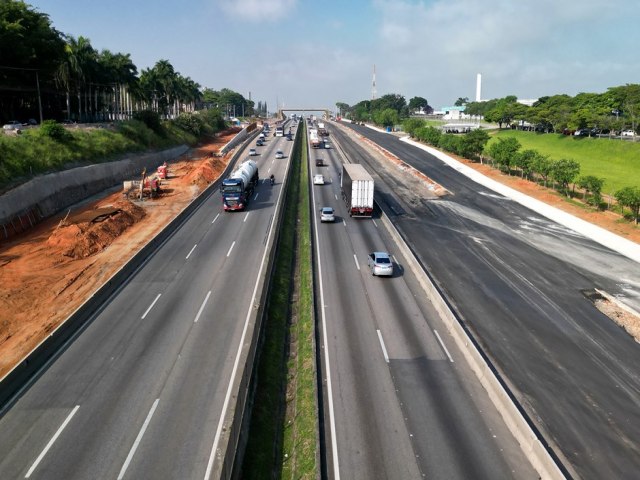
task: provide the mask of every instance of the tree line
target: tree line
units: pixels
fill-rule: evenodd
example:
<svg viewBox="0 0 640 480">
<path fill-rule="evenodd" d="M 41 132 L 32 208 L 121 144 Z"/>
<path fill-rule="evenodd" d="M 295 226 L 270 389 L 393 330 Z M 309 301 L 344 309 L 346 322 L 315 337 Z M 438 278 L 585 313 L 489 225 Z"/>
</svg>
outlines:
<svg viewBox="0 0 640 480">
<path fill-rule="evenodd" d="M 580 176 L 580 163 L 571 159 L 553 159 L 533 149 L 521 150 L 521 143 L 515 138 L 499 138 L 488 146 L 490 135 L 486 130 L 476 129 L 462 135 L 444 133 L 438 128 L 427 125 L 422 119 L 406 119 L 403 123 L 403 130 L 412 137 L 433 146 L 468 159 L 483 162 L 486 157 L 502 171 L 511 174 L 515 173 L 528 180 L 542 182 L 545 187 L 551 186 L 557 189 L 568 197 L 573 197 L 575 186 L 582 190 L 583 200 L 599 209 L 605 208 L 602 198 L 602 190 L 604 179 L 591 175 Z M 615 192 L 614 196 L 623 214 L 625 206 L 629 208 L 634 222 L 638 224 L 640 212 L 640 187 L 625 187 Z"/>
<path fill-rule="evenodd" d="M 165 118 L 175 118 L 181 113 L 203 108 L 218 108 L 223 114 L 254 115 L 254 102 L 229 89 L 220 90 L 204 89 L 192 79 L 177 72 L 167 59 L 158 60 L 154 66 L 139 72 L 129 53 L 114 53 L 107 49 L 96 51 L 87 37 L 76 37 L 61 32 L 52 27 L 49 16 L 20 1 L 4 0 L 0 2 L 0 121 L 35 119 L 73 120 L 78 122 L 132 119 L 134 112 L 150 110 Z"/>
</svg>

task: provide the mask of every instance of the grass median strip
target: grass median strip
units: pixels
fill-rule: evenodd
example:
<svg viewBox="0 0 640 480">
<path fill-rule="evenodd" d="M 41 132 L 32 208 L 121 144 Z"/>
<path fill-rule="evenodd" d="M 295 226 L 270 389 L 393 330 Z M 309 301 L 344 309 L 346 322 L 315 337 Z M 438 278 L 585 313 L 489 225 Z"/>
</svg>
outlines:
<svg viewBox="0 0 640 480">
<path fill-rule="evenodd" d="M 298 133 L 302 138 L 294 152 L 290 183 L 288 187 L 284 218 L 277 249 L 274 275 L 264 333 L 265 337 L 258 368 L 258 377 L 248 442 L 242 469 L 242 477 L 255 479 L 288 478 L 317 479 L 320 467 L 318 463 L 316 386 L 310 221 L 306 141 L 302 128 Z"/>
</svg>

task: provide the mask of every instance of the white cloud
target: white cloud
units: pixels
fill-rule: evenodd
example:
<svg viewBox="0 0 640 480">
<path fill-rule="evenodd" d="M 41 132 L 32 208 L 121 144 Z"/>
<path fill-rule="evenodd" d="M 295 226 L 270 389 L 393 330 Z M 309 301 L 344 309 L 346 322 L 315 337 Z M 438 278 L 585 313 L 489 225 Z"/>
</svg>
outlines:
<svg viewBox="0 0 640 480">
<path fill-rule="evenodd" d="M 253 22 L 270 21 L 276 21 L 290 14 L 296 6 L 298 0 L 216 0 L 222 10 L 229 16 Z"/>
<path fill-rule="evenodd" d="M 619 52 L 622 38 L 615 32 L 626 20 L 626 13 L 635 9 L 633 0 L 621 0 L 614 7 L 606 0 L 582 0 L 580 4 L 550 0 L 537 0 L 533 2 L 518 2 L 511 0 L 374 0 L 374 6 L 380 14 L 378 33 L 379 47 L 375 50 L 379 93 L 402 93 L 408 98 L 418 95 L 434 101 L 436 107 L 464 96 L 474 99 L 476 73 L 483 73 L 483 98 L 494 98 L 512 94 L 525 98 L 562 93 L 574 94 L 580 91 L 604 91 L 608 87 L 636 81 L 639 71 L 628 55 L 624 58 Z M 634 35 L 622 44 L 637 44 L 638 35 Z M 628 66 L 625 74 L 622 64 Z"/>
</svg>

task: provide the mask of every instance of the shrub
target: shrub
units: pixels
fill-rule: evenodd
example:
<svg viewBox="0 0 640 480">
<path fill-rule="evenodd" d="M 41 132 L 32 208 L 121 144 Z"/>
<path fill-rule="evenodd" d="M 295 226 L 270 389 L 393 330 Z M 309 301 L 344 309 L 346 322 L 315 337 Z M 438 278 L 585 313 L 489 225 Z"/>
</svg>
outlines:
<svg viewBox="0 0 640 480">
<path fill-rule="evenodd" d="M 62 143 L 70 141 L 73 137 L 71 133 L 67 131 L 65 127 L 54 120 L 44 120 L 39 130 L 40 134 L 53 140 Z"/>
<path fill-rule="evenodd" d="M 166 132 L 162 125 L 160 117 L 158 113 L 148 110 L 138 112 L 134 113 L 133 118 L 144 123 L 147 127 L 157 134 L 162 137 L 166 137 Z"/>
<path fill-rule="evenodd" d="M 201 136 L 204 132 L 205 126 L 203 121 L 198 115 L 190 113 L 182 113 L 174 120 L 174 124 L 179 128 L 188 132 L 197 137 Z"/>
</svg>

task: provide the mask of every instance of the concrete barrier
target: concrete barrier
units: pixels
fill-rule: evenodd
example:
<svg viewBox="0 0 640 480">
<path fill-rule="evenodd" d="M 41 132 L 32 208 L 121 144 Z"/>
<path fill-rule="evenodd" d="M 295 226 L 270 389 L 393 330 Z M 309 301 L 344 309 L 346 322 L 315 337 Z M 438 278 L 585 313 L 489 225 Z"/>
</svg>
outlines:
<svg viewBox="0 0 640 480">
<path fill-rule="evenodd" d="M 100 192 L 119 184 L 124 180 L 139 177 L 144 168 L 154 172 L 157 167 L 166 161 L 172 160 L 189 150 L 185 144 L 168 150 L 132 156 L 122 160 L 85 166 L 54 173 L 38 176 L 0 196 L 0 225 L 4 226 L 0 231 L 0 238 L 7 238 L 10 233 L 23 230 L 25 214 L 29 222 L 28 227 L 40 220 L 55 214 L 74 204 Z"/>
</svg>

